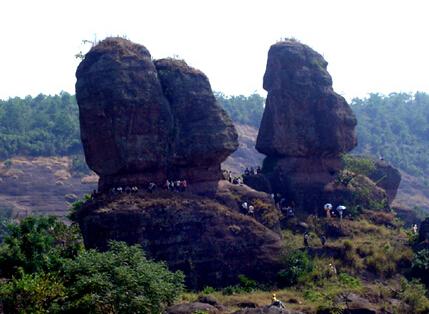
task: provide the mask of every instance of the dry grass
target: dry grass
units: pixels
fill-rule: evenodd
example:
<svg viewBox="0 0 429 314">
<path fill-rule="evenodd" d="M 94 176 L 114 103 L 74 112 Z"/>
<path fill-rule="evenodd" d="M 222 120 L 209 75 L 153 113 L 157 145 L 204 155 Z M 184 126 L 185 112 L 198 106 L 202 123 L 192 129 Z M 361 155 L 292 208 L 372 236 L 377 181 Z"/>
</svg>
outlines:
<svg viewBox="0 0 429 314">
<path fill-rule="evenodd" d="M 62 169 L 54 172 L 54 175 L 57 181 L 66 181 L 71 178 L 71 173 L 66 170 Z"/>
</svg>

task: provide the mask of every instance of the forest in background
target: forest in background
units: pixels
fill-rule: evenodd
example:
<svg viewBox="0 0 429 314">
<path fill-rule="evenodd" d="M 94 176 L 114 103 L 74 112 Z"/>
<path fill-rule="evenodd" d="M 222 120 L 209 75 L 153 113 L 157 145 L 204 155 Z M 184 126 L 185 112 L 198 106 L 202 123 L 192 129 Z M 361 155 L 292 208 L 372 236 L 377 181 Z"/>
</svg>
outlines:
<svg viewBox="0 0 429 314">
<path fill-rule="evenodd" d="M 429 169 L 429 136 L 429 94 L 419 92 L 415 94 L 399 93 L 392 93 L 388 95 L 371 94 L 365 99 L 356 98 L 351 101 L 351 106 L 358 120 L 357 132 L 359 145 L 353 153 L 362 154 L 367 154 L 377 157 L 381 156 L 398 168 L 429 183 L 425 177 Z M 4 160 L 17 155 L 30 156 L 74 155 L 82 156 L 82 149 L 79 133 L 78 109 L 75 97 L 62 91 L 59 95 L 49 96 L 41 94 L 36 97 L 12 98 L 5 100 L 0 100 L 0 158 Z M 216 92 L 216 98 L 235 123 L 246 124 L 258 128 L 263 112 L 265 99 L 256 93 L 248 96 L 229 96 Z M 78 162 L 83 159 L 77 158 L 77 166 L 81 167 Z"/>
</svg>

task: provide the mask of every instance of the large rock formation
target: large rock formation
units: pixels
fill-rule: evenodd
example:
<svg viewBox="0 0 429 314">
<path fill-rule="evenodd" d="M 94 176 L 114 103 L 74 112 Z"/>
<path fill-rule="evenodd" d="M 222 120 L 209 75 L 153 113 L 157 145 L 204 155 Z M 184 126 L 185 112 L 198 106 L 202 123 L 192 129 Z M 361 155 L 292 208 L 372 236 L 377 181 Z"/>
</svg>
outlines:
<svg viewBox="0 0 429 314">
<path fill-rule="evenodd" d="M 258 151 L 268 156 L 305 158 L 310 157 L 335 157 L 354 148 L 357 143 L 354 129 L 357 122 L 353 113 L 344 98 L 333 91 L 331 77 L 326 69 L 327 63 L 322 56 L 307 46 L 297 42 L 288 40 L 272 45 L 269 51 L 266 71 L 264 77 L 263 87 L 268 92 L 265 109 L 261 123 L 256 146 Z"/>
<path fill-rule="evenodd" d="M 244 186 L 239 187 L 231 186 L 227 181 L 220 181 L 218 186 L 212 185 L 212 195 L 204 186 L 200 192 L 197 185 L 194 190 L 183 194 L 164 191 L 134 195 L 123 195 L 113 198 L 108 196 L 86 203 L 77 215 L 84 238 L 86 246 L 105 250 L 110 239 L 126 242 L 130 244 L 140 243 L 150 258 L 166 261 L 171 270 L 183 270 L 186 275 L 186 283 L 189 288 L 200 289 L 205 286 L 220 287 L 236 284 L 240 273 L 262 282 L 273 281 L 280 268 L 280 253 L 282 244 L 278 226 L 279 216 L 268 195 L 251 190 Z M 255 213 L 253 217 L 240 212 L 241 199 L 255 205 Z"/>
<path fill-rule="evenodd" d="M 89 51 L 77 69 L 76 95 L 80 112 L 81 135 L 87 163 L 100 177 L 99 185 L 102 190 L 115 185 L 137 185 L 146 184 L 151 181 L 162 182 L 169 178 L 185 178 L 190 182 L 220 179 L 220 163 L 238 147 L 237 134 L 231 120 L 216 102 L 207 78 L 202 72 L 192 68 L 182 60 L 164 59 L 153 62 L 150 53 L 145 47 L 120 38 L 108 38 L 98 44 Z"/>
<path fill-rule="evenodd" d="M 266 72 L 264 78 L 264 87 L 268 92 L 266 104 L 256 144 L 256 150 L 268 156 L 264 161 L 263 171 L 270 179 L 273 191 L 282 193 L 288 200 L 299 208 L 309 211 L 319 210 L 328 199 L 325 190 L 328 184 L 334 181 L 341 166 L 340 154 L 350 151 L 357 143 L 355 134 L 356 118 L 344 98 L 333 91 L 331 77 L 327 71 L 327 63 L 322 56 L 307 46 L 291 39 L 272 45 L 269 51 Z"/>
<path fill-rule="evenodd" d="M 166 261 L 170 268 L 184 270 L 189 288 L 201 288 L 207 285 L 218 287 L 236 283 L 240 274 L 264 281 L 273 279 L 280 266 L 281 239 L 279 225 L 280 214 L 267 194 L 255 191 L 243 186 L 234 186 L 224 181 L 219 181 L 221 177 L 220 165 L 238 146 L 236 131 L 230 119 L 216 102 L 207 77 L 200 71 L 189 67 L 184 61 L 169 59 L 153 61 L 146 47 L 118 38 L 108 38 L 92 48 L 77 69 L 76 93 L 80 111 L 81 133 L 87 164 L 100 176 L 99 189 L 105 192 L 111 187 L 136 185 L 141 188 L 138 194 L 116 196 L 106 192 L 87 202 L 74 216 L 80 224 L 86 246 L 105 250 L 109 240 L 121 240 L 131 244 L 139 243 L 152 258 Z M 164 183 L 166 179 L 187 180 L 189 184 L 186 193 L 156 190 L 153 194 L 144 191 L 149 182 Z M 253 215 L 242 210 L 241 203 L 246 202 L 255 206 Z"/>
</svg>

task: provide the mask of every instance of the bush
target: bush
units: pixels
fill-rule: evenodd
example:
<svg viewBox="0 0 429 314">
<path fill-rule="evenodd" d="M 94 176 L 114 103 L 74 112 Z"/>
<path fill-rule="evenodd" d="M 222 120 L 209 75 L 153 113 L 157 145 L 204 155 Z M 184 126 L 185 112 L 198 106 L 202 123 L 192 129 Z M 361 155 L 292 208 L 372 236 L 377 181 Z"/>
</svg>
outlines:
<svg viewBox="0 0 429 314">
<path fill-rule="evenodd" d="M 63 307 L 66 312 L 83 313 L 160 313 L 178 297 L 183 291 L 184 275 L 180 272 L 171 273 L 163 263 L 158 263 L 147 260 L 140 246 L 128 246 L 122 242 L 110 242 L 109 251 L 102 253 L 92 250 L 86 251 L 73 260 L 67 260 L 64 265 L 64 281 L 67 288 L 67 298 Z"/>
<path fill-rule="evenodd" d="M 353 288 L 360 288 L 362 284 L 361 285 L 361 281 L 357 278 L 350 275 L 346 273 L 340 273 L 338 277 L 339 282 L 346 286 L 346 287 Z"/>
<path fill-rule="evenodd" d="M 427 286 L 429 283 L 429 251 L 428 249 L 424 249 L 415 253 L 415 254 L 412 260 L 412 271 L 414 277 L 420 278 Z"/>
<path fill-rule="evenodd" d="M 209 286 L 207 286 L 202 290 L 202 294 L 207 295 L 211 294 L 216 292 L 216 291 L 213 287 Z"/>
<path fill-rule="evenodd" d="M 360 174 L 366 176 L 370 175 L 376 168 L 375 163 L 372 159 L 368 158 L 354 156 L 346 154 L 344 154 L 343 156 L 342 154 L 342 159 L 344 166 L 345 170 L 351 171 L 352 172 L 356 174 Z"/>
<path fill-rule="evenodd" d="M 39 272 L 56 271 L 61 267 L 63 258 L 74 258 L 77 254 L 83 250 L 83 243 L 79 232 L 77 226 L 67 226 L 57 218 L 52 216 L 45 217 L 41 216 L 29 216 L 24 219 L 18 224 L 9 224 L 7 227 L 7 234 L 4 239 L 4 241 L 0 246 L 0 276 L 10 278 L 15 275 L 19 275 L 19 269 L 22 269 L 27 274 Z"/>
<path fill-rule="evenodd" d="M 58 312 L 59 303 L 65 294 L 65 289 L 62 283 L 53 274 L 36 273 L 34 274 L 23 274 L 21 278 L 14 278 L 10 281 L 0 286 L 0 299 L 2 302 L 4 313 L 35 313 Z"/>
<path fill-rule="evenodd" d="M 253 291 L 257 289 L 259 287 L 258 286 L 257 282 L 244 275 L 240 275 L 238 276 L 239 284 L 235 285 L 228 286 L 222 289 L 222 294 L 226 295 L 230 295 L 244 293 L 248 293 Z"/>
<path fill-rule="evenodd" d="M 301 279 L 312 271 L 313 267 L 313 262 L 309 257 L 307 253 L 300 250 L 296 250 L 287 256 L 284 264 L 285 268 L 278 273 L 278 284 L 282 287 L 296 285 L 299 281 Z"/>
<path fill-rule="evenodd" d="M 240 275 L 238 276 L 239 280 L 239 284 L 242 289 L 247 292 L 250 292 L 256 289 L 257 287 L 257 282 L 244 275 Z"/>
<path fill-rule="evenodd" d="M 427 292 L 423 284 L 422 284 L 417 280 L 408 281 L 404 280 L 401 283 L 401 290 L 399 294 L 400 299 L 406 303 L 411 307 L 410 313 L 428 313 L 429 309 L 429 301 L 426 295 Z"/>
</svg>

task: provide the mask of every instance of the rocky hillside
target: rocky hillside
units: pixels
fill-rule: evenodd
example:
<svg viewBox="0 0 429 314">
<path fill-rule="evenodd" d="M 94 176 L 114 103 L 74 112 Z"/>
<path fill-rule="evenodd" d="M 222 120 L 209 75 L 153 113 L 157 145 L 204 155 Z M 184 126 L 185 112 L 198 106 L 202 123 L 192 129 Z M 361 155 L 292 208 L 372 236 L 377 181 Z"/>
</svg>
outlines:
<svg viewBox="0 0 429 314">
<path fill-rule="evenodd" d="M 14 157 L 0 163 L 0 210 L 12 209 L 14 216 L 24 216 L 30 214 L 47 214 L 61 216 L 65 216 L 70 204 L 96 188 L 97 176 L 83 176 L 72 172 L 71 167 L 72 162 L 70 157 L 40 157 L 34 158 Z"/>
</svg>

